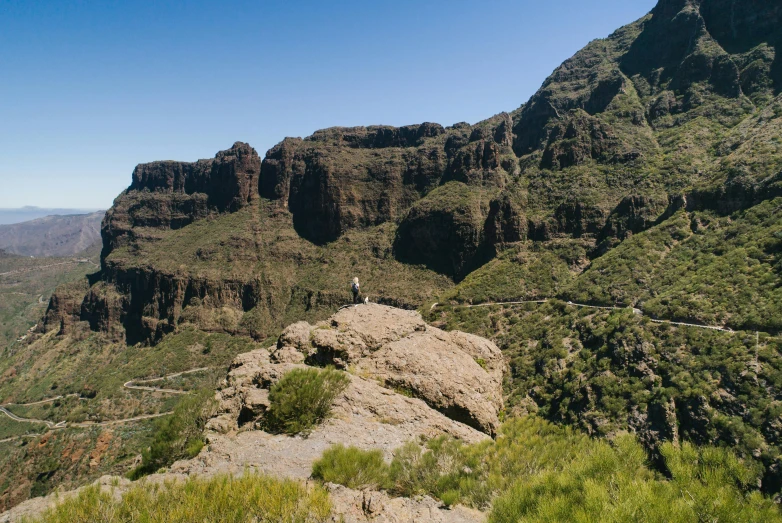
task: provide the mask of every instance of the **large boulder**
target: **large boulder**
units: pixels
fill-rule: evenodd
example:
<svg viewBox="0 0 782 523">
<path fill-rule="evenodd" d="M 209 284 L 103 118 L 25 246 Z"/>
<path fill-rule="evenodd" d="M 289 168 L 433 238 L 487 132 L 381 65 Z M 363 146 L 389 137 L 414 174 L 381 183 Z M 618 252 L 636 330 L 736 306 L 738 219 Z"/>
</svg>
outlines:
<svg viewBox="0 0 782 523">
<path fill-rule="evenodd" d="M 456 331 L 446 332 L 427 325 L 418 313 L 375 304 L 345 308 L 326 321 L 313 326 L 300 321 L 284 331 L 268 360 L 280 365 L 303 361 L 313 365 L 333 365 L 338 368 L 349 369 L 356 375 L 378 381 L 386 387 L 406 395 L 419 398 L 432 408 L 457 421 L 493 435 L 499 423 L 498 414 L 502 407 L 502 376 L 504 364 L 501 352 L 492 342 L 476 336 Z M 255 382 L 266 382 L 275 379 L 266 371 L 256 372 Z"/>
</svg>

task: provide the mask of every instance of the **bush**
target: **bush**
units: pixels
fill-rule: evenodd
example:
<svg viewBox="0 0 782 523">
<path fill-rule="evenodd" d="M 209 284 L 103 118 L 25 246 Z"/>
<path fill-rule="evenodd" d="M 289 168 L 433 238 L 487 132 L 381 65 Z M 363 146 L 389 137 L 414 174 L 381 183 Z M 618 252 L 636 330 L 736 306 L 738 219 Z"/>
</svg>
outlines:
<svg viewBox="0 0 782 523">
<path fill-rule="evenodd" d="M 308 368 L 306 369 L 295 369 L 285 374 L 271 389 L 269 395 L 270 407 L 265 418 L 266 429 L 271 432 L 290 434 L 309 433 L 313 427 L 324 420 L 329 416 L 332 404 L 335 398 L 346 389 L 350 381 L 344 373 L 331 368 L 323 370 Z"/>
<path fill-rule="evenodd" d="M 378 450 L 365 451 L 355 447 L 345 447 L 341 445 L 335 445 L 325 451 L 321 459 L 314 463 L 312 476 L 325 482 L 341 484 L 353 489 L 376 488 L 385 488 L 389 486 L 389 466 L 384 462 L 382 452 Z"/>
<path fill-rule="evenodd" d="M 506 421 L 496 440 L 469 444 L 444 436 L 422 443 L 410 442 L 398 449 L 390 466 L 381 465 L 379 458 L 373 478 L 386 478 L 387 489 L 393 494 L 407 496 L 427 494 L 437 498 L 447 505 L 461 503 L 484 509 L 491 507 L 489 522 L 496 523 L 527 521 L 659 521 L 684 522 L 711 521 L 782 521 L 782 515 L 770 499 L 750 489 L 757 484 L 761 470 L 750 462 L 742 461 L 730 450 L 712 447 L 696 447 L 686 442 L 679 447 L 665 443 L 662 450 L 670 480 L 649 467 L 646 453 L 635 436 L 626 434 L 609 441 L 589 438 L 571 429 L 558 426 L 533 416 Z M 326 463 L 329 470 L 345 471 L 340 473 L 314 475 L 324 480 L 347 485 L 360 471 L 370 452 L 333 447 L 326 452 L 320 463 Z"/>
<path fill-rule="evenodd" d="M 489 519 L 490 523 L 561 521 L 657 521 L 686 523 L 704 521 L 780 522 L 782 515 L 772 501 L 757 492 L 746 494 L 734 483 L 736 479 L 746 480 L 753 476 L 730 451 L 711 447 L 698 449 L 686 443 L 679 448 L 666 443 L 666 463 L 674 469 L 672 481 L 653 474 L 644 464 L 644 453 L 633 436 L 618 438 L 613 447 L 604 441 L 592 441 L 589 450 L 561 471 L 544 471 L 527 479 L 518 481 L 495 501 Z"/>
<path fill-rule="evenodd" d="M 331 505 L 326 491 L 319 487 L 308 488 L 296 481 L 275 479 L 260 475 L 246 474 L 240 477 L 219 476 L 208 479 L 192 478 L 184 482 L 170 482 L 160 485 L 143 484 L 134 486 L 120 497 L 116 497 L 97 486 L 92 486 L 83 490 L 76 496 L 51 509 L 36 521 L 40 523 L 68 523 L 77 521 L 84 523 L 140 523 L 155 522 L 188 523 L 198 521 L 242 522 L 253 521 L 260 523 L 317 523 L 330 521 Z"/>
<path fill-rule="evenodd" d="M 162 418 L 157 421 L 152 443 L 149 448 L 142 452 L 142 463 L 129 474 L 130 479 L 136 479 L 170 465 L 176 460 L 190 458 L 198 454 L 204 445 L 203 432 L 206 423 L 213 413 L 216 405 L 214 400 L 212 391 L 204 390 L 191 395 L 184 396 L 176 406 L 171 416 Z"/>
</svg>

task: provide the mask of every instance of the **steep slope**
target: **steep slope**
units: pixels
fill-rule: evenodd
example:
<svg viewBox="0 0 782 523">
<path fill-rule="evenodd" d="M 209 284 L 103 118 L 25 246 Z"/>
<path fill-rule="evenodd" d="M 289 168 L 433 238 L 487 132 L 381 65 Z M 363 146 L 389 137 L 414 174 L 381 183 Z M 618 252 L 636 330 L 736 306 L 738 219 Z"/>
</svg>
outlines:
<svg viewBox="0 0 782 523">
<path fill-rule="evenodd" d="M 10 225 L 0 225 L 0 248 L 10 253 L 27 256 L 46 257 L 61 257 L 72 256 L 91 247 L 100 241 L 100 226 L 104 213 L 98 211 L 93 213 L 80 215 L 53 215 Z"/>
<path fill-rule="evenodd" d="M 42 399 L 47 377 L 20 364 L 33 355 L 60 355 L 57 372 L 81 384 L 67 356 L 88 343 L 117 355 L 161 346 L 190 332 L 228 334 L 249 343 L 274 338 L 289 322 L 322 320 L 349 299 L 348 282 L 357 275 L 371 300 L 404 308 L 432 309 L 430 319 L 442 326 L 482 334 L 497 341 L 512 365 L 505 391 L 514 412 L 536 411 L 552 421 L 574 424 L 595 435 L 612 435 L 629 428 L 656 453 L 662 441 L 684 439 L 737 447 L 747 459 L 759 459 L 766 470 L 762 488 L 775 494 L 782 485 L 780 473 L 778 319 L 782 315 L 779 214 L 782 192 L 782 72 L 777 50 L 782 34 L 780 2 L 720 0 L 661 0 L 649 15 L 584 48 L 558 68 L 524 106 L 475 124 L 388 126 L 324 129 L 306 138 L 286 138 L 262 157 L 241 141 L 207 161 L 147 163 L 136 167 L 130 187 L 118 197 L 102 224 L 102 268 L 98 275 L 61 289 L 52 297 L 40 332 L 32 337 L 28 350 L 6 355 L 3 388 L 29 400 Z M 761 331 L 759 335 L 656 323 L 652 319 Z M 468 309 L 472 302 L 549 300 L 543 303 Z M 637 307 L 642 314 L 577 307 L 566 301 L 606 307 Z M 158 369 L 155 360 L 142 358 L 133 370 L 148 376 Z M 177 361 L 198 366 L 204 355 L 194 348 Z M 98 357 L 98 377 L 116 360 Z M 237 346 L 220 352 L 226 359 Z"/>
</svg>

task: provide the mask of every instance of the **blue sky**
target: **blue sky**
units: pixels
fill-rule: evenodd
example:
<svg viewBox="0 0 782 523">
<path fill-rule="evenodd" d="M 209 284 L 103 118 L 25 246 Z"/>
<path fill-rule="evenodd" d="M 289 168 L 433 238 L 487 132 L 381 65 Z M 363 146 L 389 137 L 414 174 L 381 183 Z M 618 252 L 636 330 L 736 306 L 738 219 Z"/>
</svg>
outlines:
<svg viewBox="0 0 782 523">
<path fill-rule="evenodd" d="M 461 121 L 475 122 L 525 103 L 555 67 L 594 38 L 603 37 L 652 10 L 656 0 L 549 0 L 337 1 L 138 1 L 0 0 L 0 208 L 33 205 L 53 207 L 106 208 L 128 184 L 136 163 L 167 159 L 191 161 L 211 156 L 238 140 L 249 142 L 262 154 L 285 136 L 305 136 L 322 127 L 381 124 L 400 125 L 430 121 L 448 125 Z"/>
</svg>

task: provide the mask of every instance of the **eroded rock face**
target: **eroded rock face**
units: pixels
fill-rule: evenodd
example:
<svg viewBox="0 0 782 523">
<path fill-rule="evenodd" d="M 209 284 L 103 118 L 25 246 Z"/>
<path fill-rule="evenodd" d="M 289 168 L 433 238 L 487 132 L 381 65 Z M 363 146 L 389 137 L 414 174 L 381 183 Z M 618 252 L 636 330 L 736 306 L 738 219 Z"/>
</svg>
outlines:
<svg viewBox="0 0 782 523">
<path fill-rule="evenodd" d="M 658 218 L 668 209 L 668 198 L 658 198 L 640 195 L 633 195 L 623 199 L 611 213 L 601 233 L 601 238 L 609 237 L 623 240 L 629 236 L 645 230 L 653 225 Z"/>
<path fill-rule="evenodd" d="M 410 440 L 422 436 L 429 438 L 445 434 L 470 442 L 481 441 L 487 436 L 472 428 L 457 422 L 434 410 L 420 399 L 407 397 L 382 386 L 368 375 L 348 374 L 350 381 L 348 388 L 335 400 L 332 411 L 333 416 L 306 438 L 314 449 L 305 456 L 291 456 L 287 458 L 293 465 L 309 472 L 310 465 L 330 445 L 336 443 L 350 444 L 364 448 L 380 448 L 390 457 L 393 450 Z M 224 386 L 218 393 L 220 405 L 218 415 L 209 421 L 207 428 L 218 434 L 228 434 L 238 429 L 259 428 L 262 418 L 269 406 L 268 389 L 288 372 L 296 368 L 306 368 L 305 364 L 281 363 L 264 348 L 239 356 L 234 362 Z M 276 441 L 287 436 L 275 436 L 255 430 L 255 439 Z M 277 473 L 283 471 L 271 469 L 268 472 Z M 302 458 L 306 458 L 301 465 L 297 465 Z M 281 455 L 275 459 L 286 459 Z"/>
<path fill-rule="evenodd" d="M 484 228 L 486 213 L 484 206 L 485 200 L 481 190 L 459 182 L 451 182 L 433 191 L 413 206 L 400 224 L 394 246 L 396 258 L 406 263 L 424 264 L 431 269 L 458 279 L 463 277 L 476 266 L 480 249 L 484 240 Z"/>
<path fill-rule="evenodd" d="M 526 196 L 519 191 L 506 191 L 491 201 L 487 219 L 485 223 L 485 231 L 486 241 L 492 245 L 524 241 L 528 238 L 529 225 L 523 205 L 526 200 Z"/>
<path fill-rule="evenodd" d="M 293 214 L 294 224 L 301 235 L 317 243 L 331 242 L 350 228 L 376 225 L 397 217 L 421 196 L 418 191 L 438 183 L 449 162 L 442 147 L 427 145 L 426 141 L 446 132 L 439 124 L 426 123 L 397 128 L 384 126 L 324 129 L 303 140 L 288 138 L 267 152 L 261 168 L 260 195 L 275 200 Z"/>
<path fill-rule="evenodd" d="M 48 306 L 42 322 L 41 331 L 46 332 L 57 331 L 59 335 L 69 334 L 72 325 L 80 320 L 80 314 L 81 304 L 88 287 L 86 279 L 71 283 L 59 286 L 50 298 Z"/>
<path fill-rule="evenodd" d="M 104 218 L 101 231 L 103 242 L 103 259 L 113 249 L 132 240 L 138 228 L 150 227 L 154 228 L 177 229 L 185 226 L 212 213 L 235 212 L 257 198 L 261 161 L 256 151 L 246 143 L 236 142 L 230 149 L 218 152 L 214 158 L 192 162 L 161 161 L 138 165 L 135 169 L 130 187 L 118 197 Z"/>
<path fill-rule="evenodd" d="M 566 121 L 554 127 L 549 136 L 548 142 L 543 152 L 541 167 L 551 169 L 562 169 L 584 163 L 588 159 L 607 161 L 615 161 L 623 159 L 619 154 L 621 145 L 610 127 L 598 119 L 591 116 L 582 110 L 574 110 L 568 116 Z"/>
<path fill-rule="evenodd" d="M 453 420 L 493 436 L 499 424 L 498 414 L 503 405 L 501 384 L 504 362 L 500 351 L 494 344 L 482 338 L 459 332 L 446 332 L 427 325 L 417 313 L 374 304 L 345 308 L 325 322 L 314 325 L 301 322 L 292 325 L 284 331 L 272 353 L 257 351 L 237 358 L 221 396 L 222 412 L 239 424 L 255 421 L 266 410 L 262 398 L 254 393 L 248 396 L 248 387 L 268 388 L 286 372 L 304 364 L 320 366 L 330 365 L 353 372 L 351 387 L 337 403 L 337 411 L 343 403 L 359 404 L 381 416 L 404 422 L 404 415 L 412 410 L 418 412 L 412 419 L 427 418 L 441 430 L 450 433 L 464 431 L 443 421 L 440 413 Z M 420 400 L 438 413 L 424 414 Z M 387 395 L 386 389 L 397 390 L 400 394 Z M 385 389 L 376 389 L 378 381 Z"/>
</svg>

